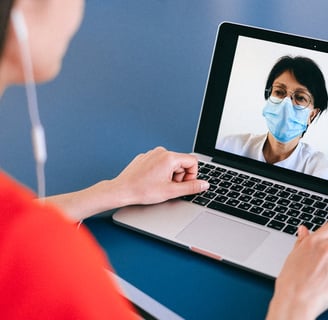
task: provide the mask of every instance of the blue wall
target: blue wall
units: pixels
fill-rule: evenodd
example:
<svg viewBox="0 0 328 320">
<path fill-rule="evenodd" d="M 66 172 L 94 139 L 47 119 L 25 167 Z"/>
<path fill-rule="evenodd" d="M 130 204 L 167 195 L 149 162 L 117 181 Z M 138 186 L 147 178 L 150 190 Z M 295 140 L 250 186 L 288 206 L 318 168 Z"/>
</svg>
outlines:
<svg viewBox="0 0 328 320">
<path fill-rule="evenodd" d="M 328 1 L 303 1 L 207 0 L 141 0 L 137 1 L 121 0 L 103 1 L 87 1 L 84 23 L 73 41 L 65 60 L 62 73 L 55 81 L 39 86 L 40 113 L 46 129 L 49 159 L 46 168 L 48 194 L 64 192 L 84 187 L 101 179 L 114 177 L 137 153 L 145 151 L 157 145 L 163 145 L 170 149 L 187 152 L 191 151 L 211 57 L 212 48 L 218 24 L 226 20 L 324 39 L 328 39 L 328 29 L 326 15 L 328 11 Z M 0 106 L 0 166 L 34 189 L 36 184 L 29 134 L 29 124 L 26 109 L 25 94 L 23 88 L 10 88 L 3 97 Z"/>
</svg>

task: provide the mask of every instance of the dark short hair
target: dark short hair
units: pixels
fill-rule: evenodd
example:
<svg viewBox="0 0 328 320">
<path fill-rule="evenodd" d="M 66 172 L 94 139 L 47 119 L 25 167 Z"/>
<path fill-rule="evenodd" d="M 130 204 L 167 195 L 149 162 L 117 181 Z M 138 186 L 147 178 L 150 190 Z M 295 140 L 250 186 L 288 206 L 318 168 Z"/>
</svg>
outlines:
<svg viewBox="0 0 328 320">
<path fill-rule="evenodd" d="M 0 0 L 0 60 L 2 55 L 5 43 L 8 28 L 10 16 L 11 9 L 14 3 L 14 0 Z"/>
<path fill-rule="evenodd" d="M 316 63 L 309 58 L 300 56 L 293 57 L 289 56 L 282 56 L 273 67 L 268 77 L 265 88 L 265 98 L 267 99 L 269 95 L 269 90 L 272 86 L 275 79 L 281 75 L 284 71 L 289 71 L 293 74 L 297 81 L 308 89 L 314 99 L 314 106 L 320 109 L 319 115 L 323 111 L 327 109 L 328 97 L 325 81 L 324 77 L 320 69 Z"/>
</svg>

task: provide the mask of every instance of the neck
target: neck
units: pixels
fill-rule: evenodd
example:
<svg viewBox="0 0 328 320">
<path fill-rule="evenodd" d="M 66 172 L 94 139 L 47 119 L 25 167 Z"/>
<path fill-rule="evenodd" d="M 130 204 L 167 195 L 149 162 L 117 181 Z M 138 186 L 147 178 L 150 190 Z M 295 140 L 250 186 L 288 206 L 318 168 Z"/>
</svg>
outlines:
<svg viewBox="0 0 328 320">
<path fill-rule="evenodd" d="M 265 159 L 267 163 L 273 164 L 288 158 L 295 149 L 297 146 L 300 139 L 299 137 L 298 137 L 287 143 L 282 143 L 278 141 L 277 141 L 269 132 L 263 148 L 263 154 Z"/>
</svg>

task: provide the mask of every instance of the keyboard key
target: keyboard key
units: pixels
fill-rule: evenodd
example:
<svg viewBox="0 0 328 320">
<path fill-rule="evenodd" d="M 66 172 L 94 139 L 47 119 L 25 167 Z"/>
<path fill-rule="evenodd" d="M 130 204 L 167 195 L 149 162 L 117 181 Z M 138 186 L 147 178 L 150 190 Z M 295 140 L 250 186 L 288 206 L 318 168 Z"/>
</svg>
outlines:
<svg viewBox="0 0 328 320">
<path fill-rule="evenodd" d="M 268 187 L 266 190 L 266 192 L 272 195 L 275 195 L 279 190 L 276 188 L 272 187 Z"/>
<path fill-rule="evenodd" d="M 249 202 L 252 198 L 250 195 L 242 194 L 241 194 L 238 199 L 241 201 L 245 202 Z"/>
<path fill-rule="evenodd" d="M 184 196 L 181 198 L 182 200 L 191 201 L 194 199 L 195 195 L 187 195 L 185 196 Z"/>
<path fill-rule="evenodd" d="M 274 203 L 275 202 L 279 199 L 277 196 L 271 195 L 267 195 L 269 196 L 266 196 L 265 200 L 269 201 Z"/>
<path fill-rule="evenodd" d="M 231 180 L 231 182 L 238 184 L 240 184 L 245 180 L 239 177 L 233 177 Z"/>
<path fill-rule="evenodd" d="M 293 235 L 297 232 L 297 227 L 291 225 L 287 225 L 283 230 L 283 232 Z"/>
<path fill-rule="evenodd" d="M 192 199 L 192 202 L 200 205 L 205 206 L 210 200 L 200 196 L 196 197 L 193 201 Z"/>
<path fill-rule="evenodd" d="M 301 200 L 302 198 L 303 197 L 297 194 L 292 194 L 289 198 L 289 199 L 294 201 L 297 202 Z"/>
<path fill-rule="evenodd" d="M 254 197 L 261 199 L 264 199 L 266 197 L 266 193 L 261 191 L 257 191 L 254 193 Z"/>
<path fill-rule="evenodd" d="M 234 199 L 230 199 L 225 203 L 228 205 L 234 207 L 238 206 L 238 205 L 240 202 L 238 200 Z"/>
<path fill-rule="evenodd" d="M 267 186 L 261 183 L 257 183 L 259 184 L 254 185 L 254 187 L 252 187 L 256 190 L 263 191 L 267 188 Z"/>
<path fill-rule="evenodd" d="M 209 176 L 217 178 L 220 177 L 221 173 L 220 172 L 216 170 L 213 170 L 208 173 Z"/>
<path fill-rule="evenodd" d="M 211 170 L 211 169 L 204 167 L 202 167 L 198 169 L 198 172 L 201 173 L 206 174 L 210 172 Z"/>
<path fill-rule="evenodd" d="M 311 222 L 321 226 L 322 225 L 325 223 L 325 219 L 321 218 L 322 217 L 315 216 L 311 221 Z"/>
<path fill-rule="evenodd" d="M 255 190 L 250 188 L 246 188 L 241 191 L 243 194 L 249 195 L 252 195 L 255 191 Z"/>
<path fill-rule="evenodd" d="M 327 212 L 323 210 L 318 210 L 313 214 L 319 217 L 324 218 L 327 216 Z"/>
<path fill-rule="evenodd" d="M 324 209 L 326 207 L 326 203 L 319 201 L 316 202 L 312 205 L 316 208 L 320 209 Z"/>
<path fill-rule="evenodd" d="M 287 223 L 292 225 L 297 226 L 300 224 L 301 220 L 297 218 L 291 217 L 287 220 Z"/>
<path fill-rule="evenodd" d="M 301 213 L 299 212 L 301 211 L 293 209 L 289 209 L 286 213 L 288 215 L 294 217 L 299 217 L 297 216 Z"/>
<path fill-rule="evenodd" d="M 291 202 L 292 201 L 282 198 L 284 199 L 279 199 L 277 202 L 277 204 L 284 206 L 288 206 Z"/>
<path fill-rule="evenodd" d="M 205 174 L 201 173 L 197 175 L 197 178 L 203 180 L 209 180 L 211 177 Z"/>
<path fill-rule="evenodd" d="M 265 201 L 267 202 L 263 203 L 262 207 L 266 209 L 271 209 L 272 210 L 275 206 L 275 204 L 271 202 Z"/>
<path fill-rule="evenodd" d="M 301 211 L 309 214 L 313 214 L 316 210 L 314 207 L 308 206 L 306 206 L 302 208 Z"/>
<path fill-rule="evenodd" d="M 278 197 L 284 198 L 288 198 L 290 195 L 290 193 L 285 191 L 279 191 L 277 194 Z"/>
<path fill-rule="evenodd" d="M 214 192 L 217 188 L 217 186 L 210 184 L 210 186 L 208 190 Z"/>
<path fill-rule="evenodd" d="M 297 193 L 303 197 L 310 197 L 310 194 L 306 192 L 300 191 Z"/>
<path fill-rule="evenodd" d="M 209 183 L 214 185 L 218 185 L 221 181 L 219 178 L 211 177 L 208 181 Z"/>
<path fill-rule="evenodd" d="M 308 198 L 303 198 L 301 202 L 303 204 L 308 205 L 312 205 L 313 204 L 315 200 Z"/>
<path fill-rule="evenodd" d="M 250 213 L 251 212 L 255 214 L 261 214 L 264 210 L 264 209 L 258 206 L 254 206 L 250 209 Z"/>
<path fill-rule="evenodd" d="M 287 212 L 288 208 L 285 206 L 281 205 L 277 205 L 274 210 L 275 212 L 279 213 L 283 213 Z"/>
<path fill-rule="evenodd" d="M 249 211 L 248 210 L 250 209 L 251 205 L 251 204 L 244 202 L 243 202 L 239 204 L 238 207 L 239 208 L 243 210 Z"/>
<path fill-rule="evenodd" d="M 218 188 L 217 188 L 215 192 L 220 195 L 224 195 L 228 193 L 229 191 L 229 189 L 221 187 L 220 187 Z"/>
<path fill-rule="evenodd" d="M 249 180 L 247 180 L 242 183 L 243 186 L 251 188 L 251 186 L 252 188 L 255 184 L 256 183 Z"/>
<path fill-rule="evenodd" d="M 279 221 L 284 222 L 288 219 L 288 216 L 280 213 L 278 213 L 275 217 L 274 219 Z"/>
<path fill-rule="evenodd" d="M 270 218 L 274 217 L 276 214 L 274 211 L 268 210 L 264 210 L 262 214 L 264 216 Z"/>
<path fill-rule="evenodd" d="M 215 199 L 215 201 L 222 203 L 226 202 L 228 199 L 229 198 L 223 195 L 218 195 Z"/>
<path fill-rule="evenodd" d="M 232 183 L 227 181 L 224 181 L 220 183 L 219 186 L 222 187 L 227 188 L 231 188 L 229 187 L 233 184 Z"/>
<path fill-rule="evenodd" d="M 225 173 L 226 174 L 221 175 L 221 177 L 220 177 L 222 180 L 229 181 L 231 180 L 233 176 L 229 174 Z"/>
<path fill-rule="evenodd" d="M 263 203 L 263 200 L 255 198 L 254 198 L 249 202 L 254 205 L 259 206 Z"/>
<path fill-rule="evenodd" d="M 294 202 L 289 205 L 289 206 L 291 209 L 300 210 L 303 206 L 303 205 L 297 202 Z"/>
<path fill-rule="evenodd" d="M 250 177 L 248 175 L 244 174 L 239 174 L 240 175 L 237 175 L 243 179 L 247 179 Z"/>
<path fill-rule="evenodd" d="M 293 188 L 286 188 L 286 191 L 292 193 L 297 193 L 297 190 Z"/>
<path fill-rule="evenodd" d="M 281 230 L 285 227 L 285 224 L 281 222 L 275 220 L 271 220 L 267 225 L 267 227 L 280 231 Z"/>
<path fill-rule="evenodd" d="M 227 193 L 227 197 L 235 199 L 239 197 L 240 193 L 239 195 L 239 192 L 233 191 L 229 191 L 231 192 Z"/>
<path fill-rule="evenodd" d="M 208 191 L 202 195 L 204 196 L 204 197 L 209 199 L 213 199 L 218 195 L 216 193 L 209 191 Z"/>
<path fill-rule="evenodd" d="M 311 198 L 317 201 L 322 201 L 323 199 L 323 197 L 315 195 L 311 195 Z"/>
<path fill-rule="evenodd" d="M 235 184 L 231 186 L 230 189 L 236 191 L 240 192 L 244 187 L 239 184 Z"/>
<path fill-rule="evenodd" d="M 211 201 L 208 205 L 207 207 L 216 210 L 226 212 L 236 217 L 245 219 L 252 222 L 257 223 L 261 225 L 264 225 L 268 223 L 269 219 L 265 217 L 250 213 L 246 211 L 241 210 L 237 208 L 229 206 L 225 204 L 220 203 L 216 201 Z"/>
<path fill-rule="evenodd" d="M 313 216 L 309 214 L 305 213 L 303 213 L 299 216 L 299 220 L 300 219 L 304 221 L 311 221 L 311 220 Z"/>
<path fill-rule="evenodd" d="M 210 169 L 214 169 L 217 167 L 215 165 L 209 164 L 207 163 L 203 166 Z"/>
</svg>

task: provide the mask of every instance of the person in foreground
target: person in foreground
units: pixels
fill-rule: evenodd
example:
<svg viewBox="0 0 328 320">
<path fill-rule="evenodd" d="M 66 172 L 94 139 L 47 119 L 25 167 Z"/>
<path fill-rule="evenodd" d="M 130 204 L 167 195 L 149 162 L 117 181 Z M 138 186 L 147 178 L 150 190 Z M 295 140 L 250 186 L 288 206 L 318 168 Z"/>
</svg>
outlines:
<svg viewBox="0 0 328 320">
<path fill-rule="evenodd" d="M 67 194 L 59 195 L 40 200 L 30 191 L 3 172 L 0 173 L 0 224 L 1 228 L 0 241 L 0 309 L 2 319 L 132 319 L 136 317 L 131 306 L 122 296 L 119 288 L 107 272 L 111 267 L 100 247 L 85 227 L 76 228 L 76 222 L 93 215 L 110 209 L 133 204 L 147 204 L 160 202 L 187 194 L 202 192 L 208 188 L 208 183 L 197 179 L 197 160 L 194 156 L 167 151 L 162 146 L 136 157 L 126 169 L 115 179 L 102 181 L 86 189 Z M 61 62 L 71 38 L 79 27 L 85 3 L 81 0 L 0 0 L 0 90 L 1 94 L 9 85 L 24 83 L 24 78 L 19 43 L 10 18 L 12 10 L 20 11 L 25 18 L 29 36 L 29 47 L 33 64 L 33 73 L 37 82 L 47 81 L 55 77 L 60 70 Z M 324 226 L 312 235 L 304 227 L 300 227 L 298 239 L 276 283 L 274 295 L 269 308 L 268 319 L 297 319 L 301 313 L 302 319 L 313 319 L 328 307 L 328 279 L 326 271 L 328 267 L 328 226 Z"/>
</svg>

